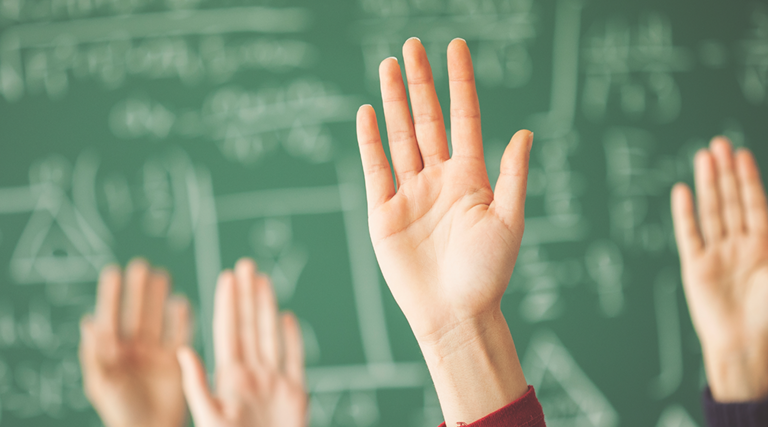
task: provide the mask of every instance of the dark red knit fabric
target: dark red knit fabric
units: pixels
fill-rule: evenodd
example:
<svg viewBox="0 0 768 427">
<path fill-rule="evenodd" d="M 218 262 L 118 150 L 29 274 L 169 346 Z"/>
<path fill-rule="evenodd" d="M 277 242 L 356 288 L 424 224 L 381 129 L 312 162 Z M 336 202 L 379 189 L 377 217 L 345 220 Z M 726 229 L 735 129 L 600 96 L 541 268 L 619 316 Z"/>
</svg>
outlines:
<svg viewBox="0 0 768 427">
<path fill-rule="evenodd" d="M 479 420 L 467 425 L 467 427 L 545 427 L 544 416 L 541 405 L 536 397 L 535 392 L 532 386 L 528 386 L 528 390 L 523 396 L 504 407 L 490 414 Z M 439 427 L 446 427 L 445 422 Z"/>
</svg>

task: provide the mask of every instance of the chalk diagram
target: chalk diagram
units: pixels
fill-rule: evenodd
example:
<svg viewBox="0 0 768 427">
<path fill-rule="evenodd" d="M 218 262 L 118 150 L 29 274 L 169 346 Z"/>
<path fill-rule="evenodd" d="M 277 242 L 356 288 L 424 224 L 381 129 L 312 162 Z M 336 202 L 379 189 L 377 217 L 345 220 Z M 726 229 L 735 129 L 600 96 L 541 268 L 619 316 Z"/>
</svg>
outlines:
<svg viewBox="0 0 768 427">
<path fill-rule="evenodd" d="M 541 330 L 535 334 L 528 345 L 528 349 L 523 358 L 523 367 L 527 380 L 534 386 L 545 413 L 545 420 L 548 426 L 611 427 L 618 425 L 618 415 L 605 397 L 582 371 L 556 336 L 551 331 Z"/>
<path fill-rule="evenodd" d="M 461 34 L 473 48 L 476 64 L 476 75 L 479 85 L 489 87 L 520 87 L 529 81 L 533 68 L 529 45 L 537 35 L 534 24 L 536 17 L 532 10 L 532 2 L 524 0 L 512 0 L 481 2 L 461 0 L 448 2 L 361 0 L 361 6 L 369 17 L 355 24 L 350 32 L 361 45 L 369 86 L 372 92 L 378 92 L 378 66 L 382 58 L 399 54 L 403 40 L 418 32 L 427 52 L 436 81 L 442 81 L 446 76 L 445 47 L 454 35 Z"/>
<path fill-rule="evenodd" d="M 360 100 L 311 77 L 294 79 L 282 87 L 253 89 L 228 85 L 229 78 L 245 69 L 265 69 L 274 72 L 305 70 L 315 62 L 316 47 L 297 38 L 311 25 L 307 10 L 255 8 L 191 11 L 191 22 L 214 22 L 205 35 L 192 23 L 171 38 L 155 23 L 169 17 L 163 13 L 127 16 L 125 34 L 105 39 L 89 39 L 87 35 L 115 24 L 114 18 L 91 19 L 71 38 L 57 38 L 71 23 L 44 26 L 25 22 L 0 36 L 0 96 L 12 103 L 34 93 L 56 99 L 65 96 L 75 81 L 99 81 L 107 91 L 122 87 L 129 79 L 175 79 L 191 85 L 204 80 L 217 85 L 198 106 L 182 109 L 154 96 L 130 95 L 115 103 L 109 115 L 109 128 L 120 140 L 202 139 L 215 145 L 222 157 L 236 166 L 266 163 L 278 151 L 298 161 L 334 169 L 334 184 L 215 194 L 216 176 L 181 149 L 172 148 L 146 159 L 134 176 L 120 171 L 104 171 L 97 153 L 84 151 L 69 170 L 56 161 L 27 186 L 0 188 L 0 215 L 28 215 L 28 219 L 17 243 L 3 230 L 1 244 L 15 245 L 9 264 L 12 279 L 17 286 L 94 281 L 101 266 L 114 260 L 115 231 L 139 217 L 144 235 L 165 240 L 174 251 L 191 251 L 201 300 L 211 301 L 215 280 L 221 268 L 222 225 L 245 221 L 251 224 L 244 234 L 260 265 L 273 276 L 279 299 L 290 301 L 312 256 L 290 221 L 294 217 L 332 214 L 341 216 L 349 258 L 351 283 L 364 361 L 353 365 L 310 366 L 307 373 L 313 426 L 375 426 L 382 419 L 378 390 L 413 389 L 424 397 L 414 425 L 437 425 L 442 415 L 427 372 L 421 361 L 398 361 L 394 356 L 381 299 L 383 288 L 368 237 L 362 177 L 358 165 L 335 152 L 332 133 L 334 124 L 349 125 Z M 646 135 L 636 128 L 610 128 L 602 142 L 608 163 L 620 165 L 608 170 L 611 240 L 588 241 L 590 226 L 584 215 L 585 180 L 574 157 L 583 143 L 574 124 L 577 110 L 598 123 L 614 108 L 626 117 L 668 122 L 679 116 L 680 94 L 675 79 L 690 70 L 689 51 L 672 43 L 670 23 L 661 15 L 648 15 L 636 23 L 613 20 L 582 37 L 580 0 L 555 0 L 550 109 L 535 116 L 537 147 L 531 172 L 531 195 L 542 202 L 543 215 L 527 218 L 518 271 L 524 284 L 509 291 L 522 293 L 518 309 L 522 320 L 538 329 L 542 323 L 559 319 L 568 308 L 563 289 L 588 280 L 594 284 L 598 312 L 607 319 L 623 315 L 628 304 L 624 276 L 630 261 L 621 250 L 634 245 L 655 252 L 666 248 L 661 225 L 646 223 L 648 200 L 675 178 L 661 165 L 649 163 Z M 478 86 L 495 88 L 525 86 L 534 70 L 529 48 L 537 36 L 536 15 L 530 1 L 484 2 L 482 8 L 460 0 L 446 5 L 428 2 L 360 0 L 368 17 L 350 30 L 358 39 L 370 84 L 381 58 L 397 51 L 411 28 L 432 23 L 434 31 L 423 38 L 435 70 L 444 70 L 446 35 L 457 29 L 466 34 L 478 62 Z M 543 328 L 529 343 L 523 358 L 525 371 L 545 405 L 549 425 L 618 426 L 618 412 L 554 334 Z M 681 387 L 683 366 L 677 282 L 662 274 L 652 286 L 659 344 L 660 373 L 647 384 L 651 399 L 668 399 Z M 49 396 L 26 393 L 24 400 L 0 394 L 5 411 L 59 413 L 61 405 L 83 409 L 88 403 L 69 401 L 63 385 L 77 379 L 76 361 L 53 367 L 5 366 L 0 359 L 0 385 L 15 375 L 25 375 L 30 389 L 46 381 L 57 391 Z M 42 346 L 50 316 L 44 303 L 30 307 L 39 334 L 18 335 L 17 308 L 0 306 L 0 344 Z M 750 36 L 755 43 L 741 83 L 753 95 L 755 85 L 765 85 L 758 48 L 764 40 L 763 22 L 758 10 Z M 657 427 L 697 426 L 683 406 L 665 402 Z M 547 252 L 547 244 L 583 244 L 583 257 L 554 261 Z M 309 354 L 322 350 L 313 324 L 302 322 Z M 656 73 L 637 68 L 638 62 L 657 60 Z M 210 332 L 203 332 L 207 361 L 212 361 Z M 210 322 L 211 306 L 201 305 L 201 322 Z M 267 34 L 235 40 L 228 35 L 235 32 Z M 489 150 L 489 163 L 498 163 L 501 153 Z M 510 28 L 494 40 L 488 34 L 501 27 Z M 257 15 L 287 24 L 279 29 Z M 638 181 L 640 175 L 655 175 L 654 180 Z M 663 62 L 670 54 L 682 60 Z M 96 64 L 83 70 L 83 60 Z M 755 95 L 750 102 L 765 102 Z M 150 35 L 137 32 L 148 27 Z"/>
</svg>

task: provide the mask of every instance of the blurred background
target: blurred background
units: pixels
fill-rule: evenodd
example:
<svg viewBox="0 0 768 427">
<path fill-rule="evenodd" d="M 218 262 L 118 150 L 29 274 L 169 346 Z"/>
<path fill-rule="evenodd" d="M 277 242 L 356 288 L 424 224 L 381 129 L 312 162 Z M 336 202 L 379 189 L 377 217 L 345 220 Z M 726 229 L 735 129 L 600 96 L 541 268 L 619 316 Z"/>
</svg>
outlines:
<svg viewBox="0 0 768 427">
<path fill-rule="evenodd" d="M 698 399 L 704 379 L 700 349 L 685 307 L 667 197 L 674 181 L 691 181 L 691 155 L 714 135 L 723 134 L 754 151 L 763 171 L 768 172 L 768 9 L 763 2 L 719 1 L 493 0 L 0 0 L 0 426 L 100 426 L 100 422 L 83 395 L 77 354 L 79 317 L 93 308 L 97 273 L 104 264 L 142 256 L 172 272 L 175 290 L 192 299 L 196 315 L 195 344 L 211 367 L 211 309 L 215 277 L 242 256 L 252 256 L 273 278 L 281 305 L 298 313 L 306 340 L 312 427 L 435 426 L 442 420 L 437 399 L 415 340 L 380 275 L 368 235 L 363 183 L 354 130 L 355 111 L 361 103 L 372 103 L 381 115 L 377 68 L 383 57 L 398 56 L 407 37 L 419 36 L 428 51 L 444 110 L 449 107 L 444 53 L 451 38 L 464 37 L 472 50 L 482 111 L 488 173 L 494 183 L 501 154 L 513 132 L 525 126 L 535 131 L 523 247 L 503 304 L 529 382 L 536 387 L 550 426 L 704 426 Z"/>
</svg>

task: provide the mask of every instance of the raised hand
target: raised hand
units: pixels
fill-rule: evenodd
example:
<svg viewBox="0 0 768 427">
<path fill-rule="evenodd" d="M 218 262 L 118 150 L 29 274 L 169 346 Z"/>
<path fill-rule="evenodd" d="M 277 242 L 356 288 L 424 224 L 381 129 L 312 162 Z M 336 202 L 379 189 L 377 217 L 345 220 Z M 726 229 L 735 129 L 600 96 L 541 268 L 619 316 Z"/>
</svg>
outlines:
<svg viewBox="0 0 768 427">
<path fill-rule="evenodd" d="M 299 325 L 295 317 L 288 313 L 278 316 L 275 298 L 269 278 L 257 272 L 254 262 L 244 258 L 237 263 L 235 271 L 222 271 L 218 281 L 215 299 L 213 324 L 216 365 L 216 394 L 212 393 L 208 386 L 205 370 L 197 354 L 189 348 L 180 349 L 178 356 L 182 367 L 184 389 L 196 427 L 303 427 L 307 425 L 307 398 L 304 387 L 303 347 Z"/>
<path fill-rule="evenodd" d="M 443 117 L 434 86 L 431 69 L 423 45 L 415 37 L 404 44 L 403 55 L 413 111 L 411 115 L 399 65 L 395 58 L 384 59 L 380 67 L 381 90 L 395 181 L 382 145 L 373 107 L 367 105 L 360 108 L 357 119 L 358 137 L 365 178 L 371 237 L 379 264 L 390 289 L 409 322 L 427 360 L 448 425 L 476 420 L 522 395 L 527 389 L 508 328 L 500 310 L 500 301 L 510 279 L 523 235 L 524 211 L 529 155 L 533 134 L 528 131 L 517 131 L 505 151 L 501 163 L 501 172 L 494 191 L 489 183 L 483 153 L 480 114 L 470 53 L 465 41 L 456 38 L 449 46 L 447 56 L 451 101 L 450 107 L 452 156 L 449 151 Z M 485 363 L 485 372 L 471 372 Z"/>
<path fill-rule="evenodd" d="M 190 340 L 190 316 L 187 300 L 177 297 L 168 300 L 170 278 L 167 273 L 153 269 L 145 260 L 135 260 L 128 265 L 124 280 L 119 267 L 109 266 L 102 271 L 98 286 L 96 313 L 83 319 L 81 326 L 80 356 L 85 393 L 107 427 L 178 427 L 186 424 L 186 406 L 181 385 L 181 374 L 176 357 L 176 350 Z M 125 305 L 121 302 L 124 287 Z"/>
<path fill-rule="evenodd" d="M 672 193 L 672 208 L 685 292 L 694 325 L 701 341 L 706 370 L 713 397 L 720 402 L 733 402 L 757 400 L 768 397 L 768 206 L 755 161 L 751 153 L 741 149 L 734 154 L 729 141 L 721 136 L 713 140 L 709 150 L 701 150 L 695 157 L 695 178 L 698 207 L 698 222 L 690 189 L 684 184 L 676 185 Z"/>
</svg>

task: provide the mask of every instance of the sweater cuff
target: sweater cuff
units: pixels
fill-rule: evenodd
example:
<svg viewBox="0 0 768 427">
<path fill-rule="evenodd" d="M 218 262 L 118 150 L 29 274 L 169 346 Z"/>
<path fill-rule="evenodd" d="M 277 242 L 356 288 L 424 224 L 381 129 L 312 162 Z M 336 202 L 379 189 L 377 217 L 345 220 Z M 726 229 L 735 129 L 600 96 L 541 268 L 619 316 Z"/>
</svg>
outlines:
<svg viewBox="0 0 768 427">
<path fill-rule="evenodd" d="M 718 403 L 714 399 L 708 386 L 702 393 L 702 401 L 707 422 L 710 427 L 763 427 L 768 426 L 768 399 L 761 402 L 727 403 Z"/>
<path fill-rule="evenodd" d="M 524 395 L 506 406 L 490 414 L 479 420 L 467 425 L 467 427 L 544 427 L 544 416 L 541 405 L 536 397 L 533 386 L 528 385 L 528 390 Z M 446 427 L 445 422 L 439 427 Z"/>
</svg>

